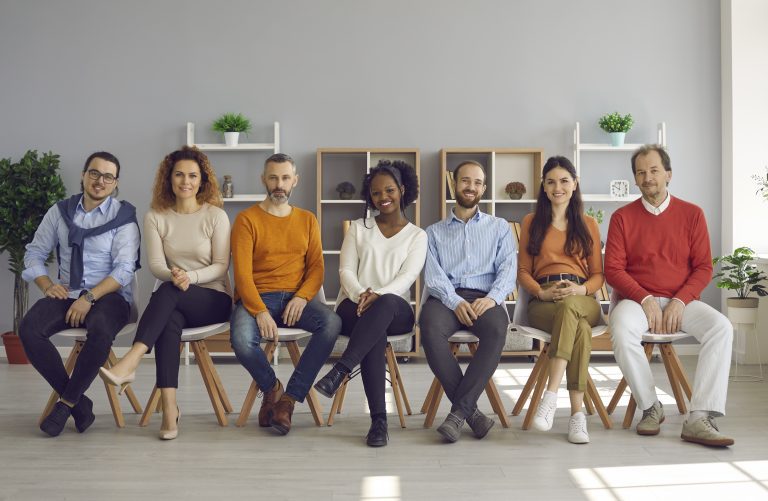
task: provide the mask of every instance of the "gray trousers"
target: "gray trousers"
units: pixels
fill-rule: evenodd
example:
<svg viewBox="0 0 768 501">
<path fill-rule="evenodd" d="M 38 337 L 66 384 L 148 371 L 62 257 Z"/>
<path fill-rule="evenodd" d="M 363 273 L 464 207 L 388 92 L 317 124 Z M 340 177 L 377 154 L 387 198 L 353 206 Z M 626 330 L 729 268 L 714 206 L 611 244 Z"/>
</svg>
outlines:
<svg viewBox="0 0 768 501">
<path fill-rule="evenodd" d="M 509 320 L 503 305 L 498 305 L 488 310 L 475 321 L 470 328 L 460 323 L 454 312 L 434 297 L 429 297 L 423 306 L 419 321 L 422 342 L 429 366 L 442 385 L 446 394 L 452 403 L 451 411 L 465 418 L 471 416 L 477 407 L 477 401 L 484 388 L 498 366 L 505 341 Z M 462 373 L 458 360 L 453 356 L 448 338 L 458 330 L 468 330 L 479 338 L 479 345 L 476 353 L 469 363 L 466 373 Z M 456 289 L 457 294 L 472 304 L 473 299 L 485 297 L 486 293 L 478 290 L 468 289 Z"/>
</svg>

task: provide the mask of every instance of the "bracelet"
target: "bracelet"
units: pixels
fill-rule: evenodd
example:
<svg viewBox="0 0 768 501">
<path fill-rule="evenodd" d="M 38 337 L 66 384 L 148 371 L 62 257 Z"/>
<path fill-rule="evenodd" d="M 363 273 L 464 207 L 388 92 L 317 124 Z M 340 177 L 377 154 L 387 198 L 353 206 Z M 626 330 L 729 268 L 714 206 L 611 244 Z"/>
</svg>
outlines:
<svg viewBox="0 0 768 501">
<path fill-rule="evenodd" d="M 57 284 L 53 283 L 47 287 L 43 292 L 43 293 L 45 296 L 50 288 L 51 288 Z"/>
</svg>

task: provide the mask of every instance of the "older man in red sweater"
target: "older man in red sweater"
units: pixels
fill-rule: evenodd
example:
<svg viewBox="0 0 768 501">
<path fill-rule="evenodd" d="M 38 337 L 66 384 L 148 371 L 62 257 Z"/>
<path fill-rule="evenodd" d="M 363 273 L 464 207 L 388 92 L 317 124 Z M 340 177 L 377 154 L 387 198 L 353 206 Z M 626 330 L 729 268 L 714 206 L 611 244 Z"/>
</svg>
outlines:
<svg viewBox="0 0 768 501">
<path fill-rule="evenodd" d="M 702 345 L 695 377 L 690 412 L 682 427 L 681 439 L 710 446 L 730 446 L 735 441 L 719 432 L 714 417 L 724 416 L 732 345 L 733 329 L 726 317 L 699 299 L 702 291 L 712 279 L 712 264 L 709 236 L 703 211 L 698 207 L 670 195 L 667 186 L 672 176 L 669 156 L 661 146 L 653 145 L 640 147 L 633 155 L 631 161 L 636 184 L 642 192 L 642 198 L 616 211 L 611 219 L 606 245 L 605 274 L 607 282 L 613 287 L 615 303 L 610 316 L 610 327 L 615 357 L 644 416 L 636 427 L 639 435 L 657 435 L 664 418 L 663 408 L 657 398 L 652 374 L 640 340 L 644 333 L 670 334 L 683 331 L 694 336 Z"/>
</svg>

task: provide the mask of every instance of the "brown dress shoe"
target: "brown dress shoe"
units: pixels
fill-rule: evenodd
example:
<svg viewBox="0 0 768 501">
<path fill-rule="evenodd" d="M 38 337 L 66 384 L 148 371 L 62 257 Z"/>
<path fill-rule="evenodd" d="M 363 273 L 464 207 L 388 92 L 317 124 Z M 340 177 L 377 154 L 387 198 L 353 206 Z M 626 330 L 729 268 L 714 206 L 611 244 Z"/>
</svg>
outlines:
<svg viewBox="0 0 768 501">
<path fill-rule="evenodd" d="M 278 379 L 277 382 L 271 390 L 263 392 L 262 401 L 258 416 L 258 422 L 260 427 L 271 427 L 270 423 L 275 405 L 283 394 L 283 387 L 280 381 Z"/>
<path fill-rule="evenodd" d="M 294 409 L 295 401 L 290 397 L 284 394 L 274 406 L 272 417 L 270 424 L 275 431 L 282 435 L 286 434 L 290 431 L 292 414 Z"/>
</svg>

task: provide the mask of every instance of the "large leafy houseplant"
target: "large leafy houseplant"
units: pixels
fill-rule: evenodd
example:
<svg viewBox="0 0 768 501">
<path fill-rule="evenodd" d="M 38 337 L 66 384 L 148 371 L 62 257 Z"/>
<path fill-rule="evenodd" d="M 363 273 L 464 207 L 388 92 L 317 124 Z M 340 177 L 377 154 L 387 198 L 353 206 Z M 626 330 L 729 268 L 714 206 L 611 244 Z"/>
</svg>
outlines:
<svg viewBox="0 0 768 501">
<path fill-rule="evenodd" d="M 754 263 L 755 257 L 755 252 L 746 246 L 735 249 L 731 255 L 715 257 L 713 261 L 713 265 L 721 264 L 721 271 L 714 275 L 712 279 L 719 279 L 716 284 L 718 288 L 736 291 L 737 299 L 747 299 L 752 291 L 761 297 L 768 296 L 768 291 L 761 282 L 768 278 L 764 272 L 760 271 Z"/>
<path fill-rule="evenodd" d="M 37 151 L 31 149 L 15 164 L 10 158 L 0 159 L 0 237 L 0 252 L 7 252 L 9 256 L 9 270 L 14 274 L 14 292 L 13 325 L 14 332 L 18 333 L 19 325 L 27 309 L 28 301 L 28 285 L 21 277 L 24 266 L 24 256 L 27 244 L 31 242 L 37 229 L 48 209 L 55 203 L 64 198 L 66 191 L 59 173 L 59 155 L 49 152 L 39 156 Z"/>
</svg>

